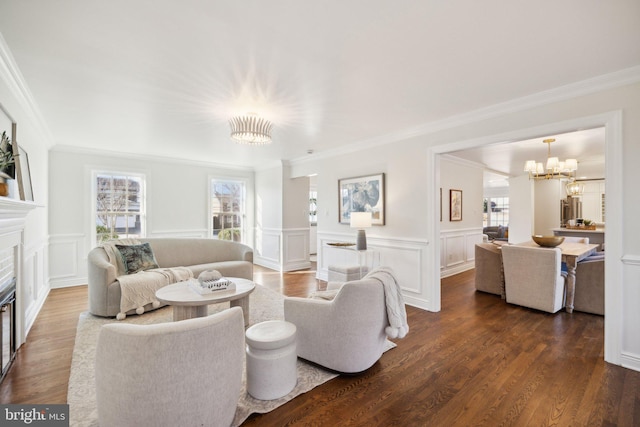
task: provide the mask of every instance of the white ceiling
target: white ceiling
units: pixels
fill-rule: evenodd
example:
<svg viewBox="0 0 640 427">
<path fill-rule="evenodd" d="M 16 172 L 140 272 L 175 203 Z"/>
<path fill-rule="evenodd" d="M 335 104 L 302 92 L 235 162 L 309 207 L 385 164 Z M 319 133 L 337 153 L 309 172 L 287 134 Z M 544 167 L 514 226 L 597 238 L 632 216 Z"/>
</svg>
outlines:
<svg viewBox="0 0 640 427">
<path fill-rule="evenodd" d="M 605 177 L 605 128 L 596 128 L 553 135 L 547 135 L 523 141 L 507 141 L 475 148 L 448 153 L 449 155 L 480 164 L 488 170 L 485 176 L 485 187 L 498 187 L 507 186 L 508 182 L 504 177 L 513 177 L 525 174 L 524 165 L 527 160 L 534 160 L 545 163 L 548 156 L 548 145 L 542 141 L 546 139 L 556 139 L 550 144 L 552 157 L 558 157 L 560 161 L 570 158 L 578 159 L 578 169 L 575 176 L 578 179 L 599 179 Z"/>
<path fill-rule="evenodd" d="M 328 152 L 353 144 L 392 136 L 445 118 L 597 76 L 640 65 L 640 2 L 634 0 L 607 2 L 577 0 L 555 1 L 409 1 L 400 3 L 380 0 L 320 1 L 245 0 L 241 1 L 186 0 L 172 1 L 0 0 L 0 31 L 26 81 L 56 144 L 254 167 L 274 161 L 308 156 L 307 151 Z M 255 112 L 274 121 L 273 143 L 260 148 L 230 143 L 227 119 L 233 114 Z M 496 147 L 494 152 L 476 153 L 494 158 L 508 155 Z M 547 155 L 540 142 L 538 158 Z"/>
</svg>

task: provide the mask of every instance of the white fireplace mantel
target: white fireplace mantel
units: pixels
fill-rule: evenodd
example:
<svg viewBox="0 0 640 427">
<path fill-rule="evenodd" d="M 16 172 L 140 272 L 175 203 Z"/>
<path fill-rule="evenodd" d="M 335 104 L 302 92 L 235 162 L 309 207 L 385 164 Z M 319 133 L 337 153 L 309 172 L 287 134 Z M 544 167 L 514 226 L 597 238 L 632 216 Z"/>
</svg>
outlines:
<svg viewBox="0 0 640 427">
<path fill-rule="evenodd" d="M 5 220 L 20 219 L 24 220 L 29 212 L 39 206 L 36 203 L 27 201 L 22 201 L 5 197 L 0 197 L 0 221 Z"/>
<path fill-rule="evenodd" d="M 35 203 L 22 201 L 3 197 L 0 197 L 0 250 L 13 250 L 13 268 L 16 281 L 16 349 L 26 340 L 27 323 L 25 318 L 26 308 L 24 298 L 21 297 L 25 285 L 23 279 L 22 265 L 24 257 L 24 231 L 27 214 L 39 206 Z"/>
</svg>

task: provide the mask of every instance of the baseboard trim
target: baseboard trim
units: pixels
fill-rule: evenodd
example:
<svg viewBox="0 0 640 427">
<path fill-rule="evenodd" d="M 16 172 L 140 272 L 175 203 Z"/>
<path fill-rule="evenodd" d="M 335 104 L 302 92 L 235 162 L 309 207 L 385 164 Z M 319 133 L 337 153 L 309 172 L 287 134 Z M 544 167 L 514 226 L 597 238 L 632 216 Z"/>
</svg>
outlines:
<svg viewBox="0 0 640 427">
<path fill-rule="evenodd" d="M 626 368 L 634 370 L 640 372 L 640 355 L 628 353 L 623 352 L 621 356 L 621 365 Z"/>
</svg>

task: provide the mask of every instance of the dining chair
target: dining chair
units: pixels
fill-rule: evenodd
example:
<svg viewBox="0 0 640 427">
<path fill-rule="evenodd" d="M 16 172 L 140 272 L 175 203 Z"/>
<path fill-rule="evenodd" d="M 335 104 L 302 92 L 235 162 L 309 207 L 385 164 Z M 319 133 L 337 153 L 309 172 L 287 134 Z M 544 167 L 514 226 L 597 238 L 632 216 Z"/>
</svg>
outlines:
<svg viewBox="0 0 640 427">
<path fill-rule="evenodd" d="M 561 272 L 561 261 L 562 253 L 559 248 L 551 248 L 505 245 L 502 249 L 503 264 L 504 268 L 506 301 L 509 303 L 544 311 L 551 313 L 555 313 L 564 307 L 566 273 Z"/>
</svg>

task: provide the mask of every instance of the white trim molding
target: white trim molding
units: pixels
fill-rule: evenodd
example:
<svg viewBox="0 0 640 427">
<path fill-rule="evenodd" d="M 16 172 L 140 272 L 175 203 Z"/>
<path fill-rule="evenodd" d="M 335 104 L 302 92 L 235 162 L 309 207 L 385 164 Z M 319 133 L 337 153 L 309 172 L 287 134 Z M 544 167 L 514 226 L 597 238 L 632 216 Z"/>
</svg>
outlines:
<svg viewBox="0 0 640 427">
<path fill-rule="evenodd" d="M 309 256 L 309 227 L 303 228 L 289 228 L 285 229 L 273 228 L 255 228 L 255 234 L 256 238 L 254 252 L 254 263 L 264 267 L 279 271 L 293 271 L 311 268 Z"/>
<path fill-rule="evenodd" d="M 640 324 L 640 313 L 637 306 L 640 299 L 640 255 L 634 254 L 625 254 L 621 259 L 623 267 L 623 276 L 625 279 L 623 289 L 624 296 L 622 308 L 624 319 L 623 325 L 636 325 Z M 630 331 L 628 327 L 623 329 L 622 334 L 622 350 L 620 360 L 620 364 L 624 367 L 640 371 L 640 347 L 637 342 L 634 331 Z M 608 315 L 605 307 L 605 322 Z M 606 257 L 609 248 L 607 245 Z M 605 266 L 608 261 L 605 258 Z"/>
<path fill-rule="evenodd" d="M 280 271 L 281 265 L 280 261 L 281 245 L 281 229 L 271 228 L 255 228 L 255 234 L 254 257 L 254 263 L 258 265 L 278 271 Z"/>
<path fill-rule="evenodd" d="M 283 244 L 282 251 L 282 264 L 281 271 L 293 271 L 311 268 L 309 249 L 309 234 L 310 230 L 308 226 L 307 228 L 298 228 L 282 229 L 282 240 Z"/>
<path fill-rule="evenodd" d="M 73 234 L 67 234 L 51 235 L 49 239 L 49 285 L 51 289 L 61 288 L 86 284 L 88 278 L 86 261 L 88 252 L 86 244 L 88 239 L 86 235 L 81 233 L 75 233 Z"/>
<path fill-rule="evenodd" d="M 442 278 L 457 274 L 475 268 L 475 244 L 483 242 L 482 228 L 469 228 L 465 229 L 441 230 L 440 235 L 440 274 Z"/>
</svg>

